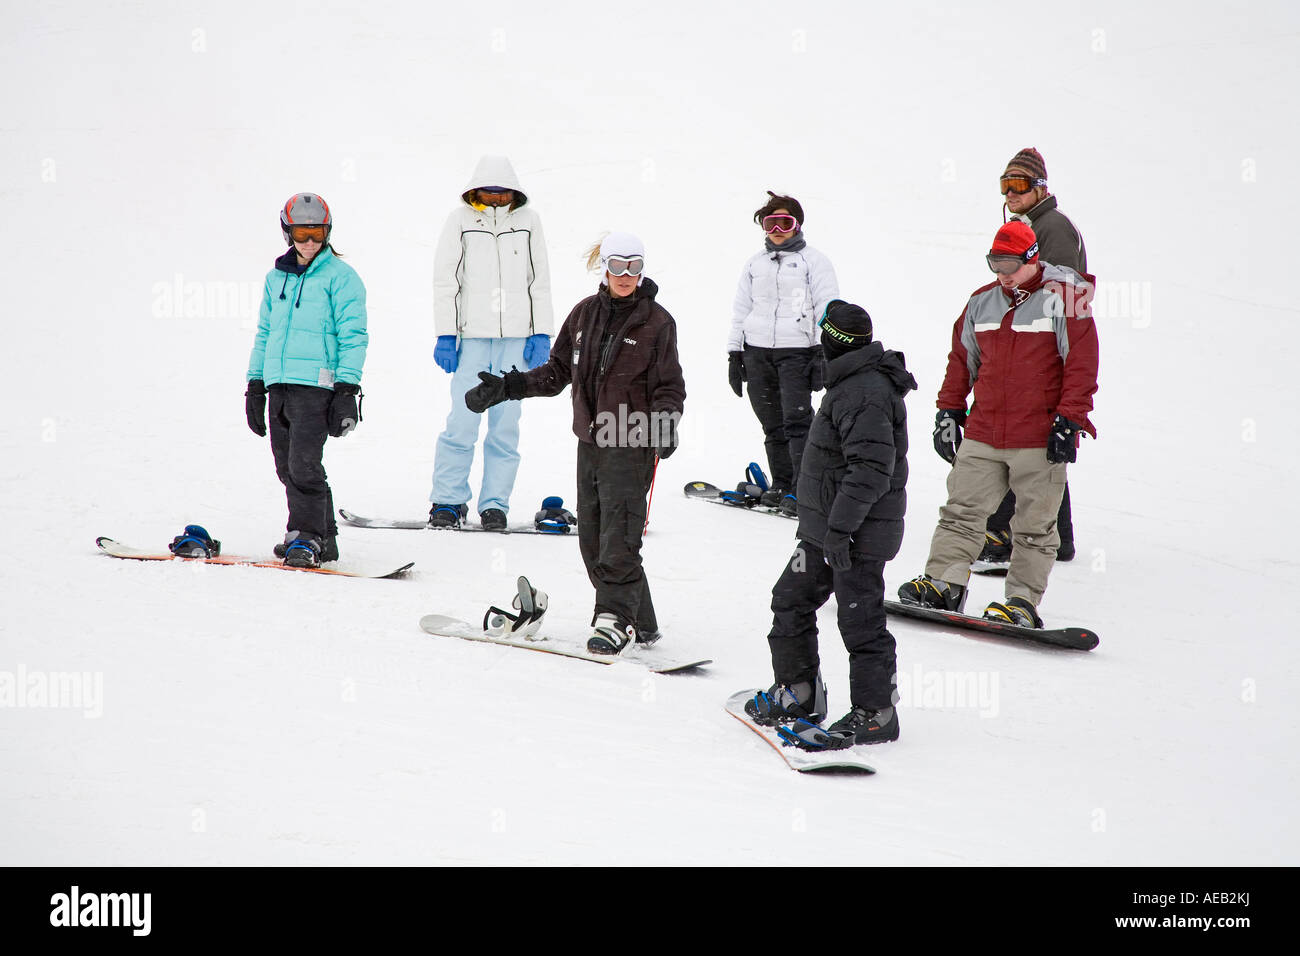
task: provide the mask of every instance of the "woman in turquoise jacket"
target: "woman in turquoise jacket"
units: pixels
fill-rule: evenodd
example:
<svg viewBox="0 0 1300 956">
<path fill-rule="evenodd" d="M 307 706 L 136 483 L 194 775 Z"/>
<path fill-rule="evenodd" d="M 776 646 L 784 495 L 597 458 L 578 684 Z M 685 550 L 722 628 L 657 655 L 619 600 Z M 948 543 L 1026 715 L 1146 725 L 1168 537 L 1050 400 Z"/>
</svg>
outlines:
<svg viewBox="0 0 1300 956">
<path fill-rule="evenodd" d="M 358 397 L 368 338 L 364 285 L 355 271 L 342 261 L 329 242 L 333 222 L 326 202 L 314 193 L 293 195 L 280 213 L 282 232 L 291 247 L 277 259 L 266 279 L 256 334 L 247 372 L 246 415 L 250 429 L 261 438 L 269 433 L 277 475 L 285 487 L 289 512 L 285 542 L 274 549 L 287 565 L 307 568 L 338 559 L 337 534 L 332 498 L 322 460 L 326 438 L 346 436 L 360 420 Z"/>
</svg>

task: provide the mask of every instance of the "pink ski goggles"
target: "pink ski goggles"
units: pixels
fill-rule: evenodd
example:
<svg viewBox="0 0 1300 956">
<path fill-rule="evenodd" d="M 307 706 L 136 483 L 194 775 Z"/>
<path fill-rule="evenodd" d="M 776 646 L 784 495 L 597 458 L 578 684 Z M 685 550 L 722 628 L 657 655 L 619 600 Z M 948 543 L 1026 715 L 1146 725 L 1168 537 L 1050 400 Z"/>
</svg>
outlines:
<svg viewBox="0 0 1300 956">
<path fill-rule="evenodd" d="M 644 257 L 636 256 L 627 257 L 611 255 L 606 258 L 606 268 L 610 275 L 617 277 L 628 275 L 638 276 L 642 273 L 644 266 Z"/>
<path fill-rule="evenodd" d="M 777 232 L 792 232 L 798 229 L 798 220 L 793 215 L 781 214 L 768 215 L 762 219 L 762 227 L 765 233 L 770 234 Z"/>
</svg>

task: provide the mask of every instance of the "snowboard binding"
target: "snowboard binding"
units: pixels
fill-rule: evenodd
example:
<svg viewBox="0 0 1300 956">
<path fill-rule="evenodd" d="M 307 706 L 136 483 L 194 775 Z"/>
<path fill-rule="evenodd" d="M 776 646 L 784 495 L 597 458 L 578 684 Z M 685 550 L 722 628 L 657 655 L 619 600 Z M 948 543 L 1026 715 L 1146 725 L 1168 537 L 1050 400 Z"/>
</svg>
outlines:
<svg viewBox="0 0 1300 956">
<path fill-rule="evenodd" d="M 542 501 L 542 509 L 535 514 L 534 525 L 537 530 L 546 533 L 554 533 L 561 534 L 568 533 L 577 523 L 576 517 L 569 511 L 563 508 L 563 500 L 557 496 L 549 496 Z"/>
<path fill-rule="evenodd" d="M 760 503 L 761 496 L 769 489 L 770 485 L 767 478 L 758 463 L 750 462 L 746 469 L 746 480 L 740 483 L 734 491 L 721 491 L 719 496 L 724 502 L 741 507 L 751 508 Z"/>
<path fill-rule="evenodd" d="M 213 539 L 203 527 L 198 525 L 186 525 L 181 535 L 176 536 L 168 547 L 169 551 L 176 556 L 186 558 L 211 558 L 220 555 L 220 542 Z"/>
<path fill-rule="evenodd" d="M 518 592 L 512 599 L 511 605 L 516 614 L 492 605 L 484 615 L 483 630 L 488 634 L 499 637 L 521 636 L 529 639 L 539 631 L 548 605 L 548 598 L 545 592 L 533 588 L 526 577 L 520 576 L 517 582 Z"/>
</svg>

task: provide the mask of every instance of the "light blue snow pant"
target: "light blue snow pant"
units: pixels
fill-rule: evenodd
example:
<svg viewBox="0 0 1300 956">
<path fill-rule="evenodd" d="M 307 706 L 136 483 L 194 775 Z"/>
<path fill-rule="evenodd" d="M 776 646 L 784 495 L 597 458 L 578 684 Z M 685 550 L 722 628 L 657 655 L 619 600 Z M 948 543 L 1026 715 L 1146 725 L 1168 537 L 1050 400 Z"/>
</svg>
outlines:
<svg viewBox="0 0 1300 956">
<path fill-rule="evenodd" d="M 486 416 L 489 428 L 483 445 L 484 467 L 477 507 L 479 514 L 492 507 L 508 513 L 510 498 L 519 464 L 518 444 L 521 402 L 508 400 L 488 409 L 484 416 L 467 409 L 464 400 L 466 392 L 479 384 L 478 372 L 487 371 L 500 376 L 513 368 L 527 371 L 523 356 L 525 338 L 467 338 L 460 341 L 457 369 L 451 380 L 451 407 L 444 430 L 437 440 L 432 489 L 429 499 L 431 503 L 456 505 L 468 503 L 471 495 L 469 477 L 482 417 Z"/>
</svg>

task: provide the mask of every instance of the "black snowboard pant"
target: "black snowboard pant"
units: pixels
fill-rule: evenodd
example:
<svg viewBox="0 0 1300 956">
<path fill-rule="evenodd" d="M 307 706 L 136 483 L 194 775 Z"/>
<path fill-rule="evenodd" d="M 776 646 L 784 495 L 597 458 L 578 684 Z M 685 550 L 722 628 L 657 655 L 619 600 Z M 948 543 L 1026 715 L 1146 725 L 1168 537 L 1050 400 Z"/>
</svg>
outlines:
<svg viewBox="0 0 1300 956">
<path fill-rule="evenodd" d="M 623 623 L 632 623 L 640 633 L 652 633 L 659 628 L 640 554 L 647 515 L 647 496 L 654 473 L 656 457 L 654 448 L 606 447 L 579 441 L 577 457 L 577 527 L 579 547 L 588 575 L 596 591 L 594 614 L 611 613 Z"/>
<path fill-rule="evenodd" d="M 884 604 L 884 561 L 871 561 L 854 554 L 848 571 L 833 571 L 825 562 L 821 548 L 801 541 L 772 590 L 773 627 L 768 637 L 776 683 L 787 685 L 815 679 L 819 669 L 817 612 L 834 593 L 836 599 L 839 630 L 849 656 L 851 705 L 870 710 L 893 706 L 897 669 L 895 640 L 887 628 Z"/>
<path fill-rule="evenodd" d="M 771 486 L 793 493 L 796 487 L 801 459 L 813 417 L 811 398 L 814 363 L 821 363 L 821 348 L 763 348 L 746 345 L 742 354 L 749 400 L 764 432 Z"/>
<path fill-rule="evenodd" d="M 323 539 L 337 534 L 332 497 L 322 459 L 328 432 L 328 409 L 333 396 L 333 390 L 306 385 L 276 384 L 268 388 L 268 427 L 277 476 L 285 488 L 289 511 L 286 529 Z"/>
<path fill-rule="evenodd" d="M 1060 538 L 1060 548 L 1065 549 L 1067 543 L 1072 550 L 1074 539 L 1068 481 L 1065 486 L 1060 507 L 1058 512 L 1057 527 Z M 1010 533 L 1010 522 L 1015 510 L 1015 492 L 1008 491 L 1000 506 L 987 520 L 987 530 L 991 532 L 1002 531 Z"/>
</svg>

